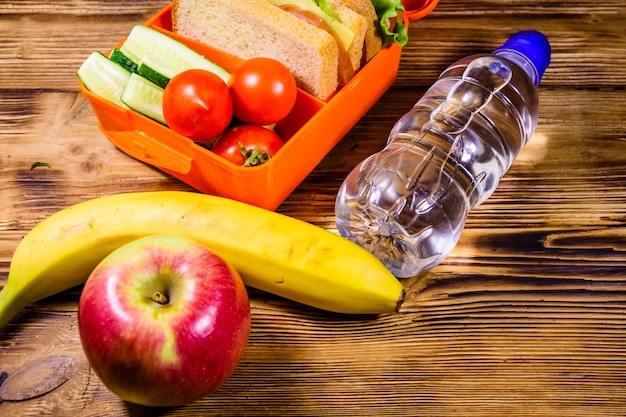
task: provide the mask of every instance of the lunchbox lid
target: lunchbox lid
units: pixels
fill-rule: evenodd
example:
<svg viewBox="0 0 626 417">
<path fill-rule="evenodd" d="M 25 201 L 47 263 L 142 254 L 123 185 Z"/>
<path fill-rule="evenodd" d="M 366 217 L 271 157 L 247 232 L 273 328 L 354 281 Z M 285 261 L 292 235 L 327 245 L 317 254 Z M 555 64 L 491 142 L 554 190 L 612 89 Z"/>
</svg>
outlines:
<svg viewBox="0 0 626 417">
<path fill-rule="evenodd" d="M 436 6 L 440 0 L 402 0 L 402 3 L 405 9 L 405 14 L 409 20 L 417 20 L 422 18 L 429 14 Z"/>
</svg>

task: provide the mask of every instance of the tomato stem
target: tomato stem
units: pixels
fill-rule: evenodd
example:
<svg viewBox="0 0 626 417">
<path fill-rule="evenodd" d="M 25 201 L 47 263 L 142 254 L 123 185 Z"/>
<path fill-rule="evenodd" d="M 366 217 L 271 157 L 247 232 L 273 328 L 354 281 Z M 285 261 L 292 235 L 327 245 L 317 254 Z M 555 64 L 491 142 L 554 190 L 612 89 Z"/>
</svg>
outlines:
<svg viewBox="0 0 626 417">
<path fill-rule="evenodd" d="M 247 167 L 260 165 L 268 161 L 273 156 L 268 152 L 261 152 L 258 148 L 248 149 L 239 141 L 239 147 L 242 154 L 245 160 L 243 166 Z"/>
</svg>

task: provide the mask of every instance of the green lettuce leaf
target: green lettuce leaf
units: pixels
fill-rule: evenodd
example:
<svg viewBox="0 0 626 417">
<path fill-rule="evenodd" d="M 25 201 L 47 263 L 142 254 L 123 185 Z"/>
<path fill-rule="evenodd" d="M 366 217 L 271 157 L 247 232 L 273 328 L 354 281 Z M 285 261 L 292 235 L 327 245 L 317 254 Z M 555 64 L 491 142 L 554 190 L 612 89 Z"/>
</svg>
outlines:
<svg viewBox="0 0 626 417">
<path fill-rule="evenodd" d="M 383 47 L 387 46 L 395 42 L 403 46 L 408 42 L 408 31 L 402 19 L 402 13 L 398 14 L 398 10 L 402 12 L 405 10 L 400 0 L 371 0 L 378 16 L 381 28 L 381 34 L 383 41 Z M 395 27 L 393 31 L 389 26 L 389 19 L 397 18 Z"/>
<path fill-rule="evenodd" d="M 314 3 L 321 9 L 329 16 L 334 20 L 340 21 L 339 20 L 339 19 L 334 13 L 331 5 L 326 2 L 328 1 L 324 0 L 314 0 Z"/>
</svg>

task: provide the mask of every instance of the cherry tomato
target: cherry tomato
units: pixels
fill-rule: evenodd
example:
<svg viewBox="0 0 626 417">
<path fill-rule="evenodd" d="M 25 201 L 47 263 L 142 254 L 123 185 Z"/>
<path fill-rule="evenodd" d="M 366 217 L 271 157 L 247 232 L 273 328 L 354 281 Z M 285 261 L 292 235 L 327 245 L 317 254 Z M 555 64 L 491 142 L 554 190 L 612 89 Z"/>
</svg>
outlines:
<svg viewBox="0 0 626 417">
<path fill-rule="evenodd" d="M 226 83 L 218 76 L 208 71 L 199 69 L 191 69 L 180 73 L 173 77 L 165 87 L 163 99 L 163 112 L 166 123 L 174 131 L 195 141 L 204 141 L 212 139 L 224 131 L 229 125 L 233 115 L 230 91 Z"/>
<path fill-rule="evenodd" d="M 229 84 L 233 101 L 233 109 L 235 117 L 246 124 L 259 125 L 270 125 L 279 121 L 288 115 L 296 102 L 297 90 L 295 79 L 286 66 L 274 59 L 261 57 L 244 60 L 230 75 Z"/>
<path fill-rule="evenodd" d="M 262 164 L 274 156 L 284 143 L 280 137 L 273 131 L 265 127 L 254 125 L 240 125 L 226 131 L 223 135 L 218 138 L 211 148 L 213 152 L 235 164 L 241 166 L 254 166 Z"/>
</svg>

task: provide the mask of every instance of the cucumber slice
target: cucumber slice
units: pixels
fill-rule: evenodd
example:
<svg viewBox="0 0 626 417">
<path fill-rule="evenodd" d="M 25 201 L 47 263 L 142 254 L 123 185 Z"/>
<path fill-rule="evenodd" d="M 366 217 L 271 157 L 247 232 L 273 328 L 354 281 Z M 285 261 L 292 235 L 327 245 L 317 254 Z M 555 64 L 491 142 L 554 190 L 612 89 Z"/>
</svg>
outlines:
<svg viewBox="0 0 626 417">
<path fill-rule="evenodd" d="M 100 52 L 92 52 L 77 71 L 77 75 L 79 79 L 89 91 L 124 108 L 129 108 L 121 99 L 121 96 L 132 74 L 120 65 L 112 61 Z"/>
<path fill-rule="evenodd" d="M 192 49 L 172 38 L 156 30 L 143 25 L 136 25 L 131 31 L 127 38 L 119 49 L 131 60 L 138 63 L 147 60 L 157 72 L 170 79 L 177 74 L 188 69 L 199 68 L 211 71 L 227 82 L 230 75 L 228 71 L 217 64 L 212 62 Z"/>
<path fill-rule="evenodd" d="M 137 72 L 138 64 L 134 62 L 125 55 L 120 49 L 114 48 L 110 54 L 109 59 L 117 63 L 125 68 L 131 72 Z"/>
<path fill-rule="evenodd" d="M 122 94 L 121 99 L 128 107 L 140 113 L 165 125 L 166 123 L 163 114 L 162 106 L 163 96 L 163 89 L 145 78 L 133 72 Z"/>
<path fill-rule="evenodd" d="M 170 79 L 170 78 L 162 74 L 162 70 L 158 68 L 154 68 L 158 66 L 150 62 L 148 57 L 141 62 L 137 68 L 137 73 L 162 88 L 165 88 Z"/>
</svg>

